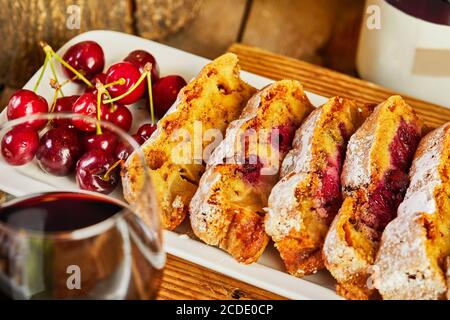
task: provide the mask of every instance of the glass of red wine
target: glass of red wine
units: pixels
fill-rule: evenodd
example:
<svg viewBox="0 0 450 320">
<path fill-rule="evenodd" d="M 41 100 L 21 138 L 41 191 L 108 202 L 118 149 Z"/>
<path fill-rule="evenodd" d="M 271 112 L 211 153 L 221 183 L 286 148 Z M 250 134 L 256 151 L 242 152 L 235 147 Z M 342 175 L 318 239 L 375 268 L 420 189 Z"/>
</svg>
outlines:
<svg viewBox="0 0 450 320">
<path fill-rule="evenodd" d="M 157 293 L 166 257 L 162 247 L 162 234 L 159 218 L 159 211 L 146 163 L 138 141 L 113 124 L 80 114 L 52 113 L 29 116 L 0 123 L 0 189 L 18 197 L 0 205 L 0 299 L 154 299 Z M 135 170 L 133 195 L 124 200 L 121 173 L 127 161 L 133 161 Z M 23 178 L 24 191 L 9 187 L 13 179 L 15 186 L 20 185 Z M 39 182 L 36 186 L 48 185 L 48 191 L 33 187 L 33 181 Z"/>
</svg>

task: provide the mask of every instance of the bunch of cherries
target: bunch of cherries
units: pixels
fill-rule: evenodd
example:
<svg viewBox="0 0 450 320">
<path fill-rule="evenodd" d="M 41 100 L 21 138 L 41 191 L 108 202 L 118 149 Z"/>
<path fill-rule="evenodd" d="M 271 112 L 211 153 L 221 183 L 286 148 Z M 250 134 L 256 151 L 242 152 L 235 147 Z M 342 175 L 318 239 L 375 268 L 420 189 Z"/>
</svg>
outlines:
<svg viewBox="0 0 450 320">
<path fill-rule="evenodd" d="M 133 117 L 127 105 L 133 104 L 147 96 L 150 107 L 151 123 L 144 124 L 132 136 L 140 146 L 152 135 L 156 128 L 155 116 L 161 118 L 175 101 L 180 90 L 186 83 L 182 76 L 172 75 L 160 78 L 159 67 L 153 55 L 143 50 L 132 51 L 124 60 L 112 65 L 104 73 L 105 59 L 102 47 L 94 41 L 83 41 L 74 45 L 61 57 L 46 44 L 42 43 L 46 57 L 43 69 L 33 91 L 24 89 L 16 91 L 9 100 L 7 108 L 7 119 L 12 120 L 35 114 L 52 112 L 65 113 L 74 113 L 108 121 L 128 132 L 132 125 Z M 69 119 L 65 118 L 55 118 L 50 121 L 44 120 L 34 120 L 15 126 L 5 134 L 1 142 L 1 152 L 6 162 L 14 166 L 20 166 L 29 163 L 35 158 L 43 171 L 56 176 L 67 176 L 75 172 L 76 180 L 80 188 L 107 194 L 113 191 L 119 181 L 119 168 L 132 152 L 132 147 L 110 131 L 103 129 L 94 121 L 86 121 L 80 118 Z M 36 93 L 37 89 L 48 64 L 50 64 L 54 78 L 50 83 L 55 90 L 53 103 L 50 109 L 46 99 Z M 80 95 L 63 96 L 62 86 L 70 81 L 74 81 L 85 85 L 84 92 Z M 63 83 L 58 83 L 52 62 L 52 57 L 60 62 L 68 79 Z"/>
</svg>

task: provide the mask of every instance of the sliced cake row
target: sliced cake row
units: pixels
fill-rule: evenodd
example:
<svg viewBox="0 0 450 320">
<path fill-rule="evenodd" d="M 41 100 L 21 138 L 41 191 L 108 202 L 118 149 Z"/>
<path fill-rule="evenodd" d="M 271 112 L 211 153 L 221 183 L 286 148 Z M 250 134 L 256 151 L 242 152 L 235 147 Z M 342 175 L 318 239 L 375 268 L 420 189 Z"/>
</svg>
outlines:
<svg viewBox="0 0 450 320">
<path fill-rule="evenodd" d="M 143 147 L 161 211 L 162 225 L 168 229 L 175 229 L 189 213 L 192 228 L 197 237 L 209 244 L 218 246 L 242 263 L 252 263 L 260 257 L 271 237 L 289 273 L 301 277 L 326 267 L 336 279 L 338 293 L 351 299 L 384 298 L 406 298 L 411 297 L 442 298 L 446 291 L 445 258 L 450 255 L 449 223 L 449 130 L 444 127 L 427 136 L 420 145 L 409 178 L 408 174 L 413 156 L 422 133 L 422 125 L 410 106 L 400 96 L 393 96 L 377 106 L 358 106 L 352 99 L 333 97 L 321 107 L 314 109 L 298 81 L 282 80 L 257 91 L 240 79 L 237 56 L 226 54 L 207 65 L 180 93 L 178 100 L 158 124 L 158 129 Z M 125 198 L 130 202 L 135 201 L 144 176 L 134 157 L 130 157 L 122 173 Z M 225 135 L 225 139 L 213 149 L 210 140 L 201 140 L 200 146 L 195 142 L 197 121 L 201 123 L 203 130 L 213 129 Z M 181 142 L 193 148 L 195 154 L 179 152 Z M 397 209 L 407 191 L 410 177 L 412 181 L 397 218 Z M 423 260 L 411 254 L 419 245 Z M 208 149 L 214 150 L 208 160 L 203 156 Z M 177 133 L 181 131 L 190 138 L 186 141 Z M 398 271 L 394 266 L 410 269 Z"/>
</svg>

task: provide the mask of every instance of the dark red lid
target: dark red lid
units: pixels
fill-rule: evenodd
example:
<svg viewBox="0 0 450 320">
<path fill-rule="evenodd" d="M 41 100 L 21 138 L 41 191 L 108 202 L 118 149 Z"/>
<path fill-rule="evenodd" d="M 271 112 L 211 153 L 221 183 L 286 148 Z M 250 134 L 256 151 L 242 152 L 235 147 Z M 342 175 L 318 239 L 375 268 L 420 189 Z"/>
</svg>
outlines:
<svg viewBox="0 0 450 320">
<path fill-rule="evenodd" d="M 450 25 L 450 0 L 385 0 L 390 4 L 407 14 L 426 21 L 433 23 L 445 25 Z"/>
</svg>

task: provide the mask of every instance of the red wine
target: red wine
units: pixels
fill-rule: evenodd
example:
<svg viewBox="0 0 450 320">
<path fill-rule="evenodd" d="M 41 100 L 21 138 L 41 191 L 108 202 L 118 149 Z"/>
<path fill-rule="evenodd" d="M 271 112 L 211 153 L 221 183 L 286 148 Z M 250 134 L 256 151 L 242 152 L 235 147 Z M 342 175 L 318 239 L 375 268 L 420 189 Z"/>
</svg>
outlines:
<svg viewBox="0 0 450 320">
<path fill-rule="evenodd" d="M 26 199 L 17 201 L 12 204 L 0 209 L 0 221 L 15 229 L 21 229 L 33 231 L 48 232 L 56 232 L 71 231 L 88 227 L 101 222 L 120 212 L 123 208 L 117 204 L 106 198 L 99 196 L 81 193 L 76 193 L 63 192 L 59 193 L 49 193 Z"/>
<path fill-rule="evenodd" d="M 446 25 L 450 25 L 450 4 L 449 0 L 387 0 L 388 3 L 407 14 L 412 16 L 432 23 Z"/>
<path fill-rule="evenodd" d="M 0 207 L 0 299 L 8 298 L 17 299 L 119 299 L 154 298 L 158 289 L 165 257 L 155 236 L 148 236 L 152 230 L 146 228 L 129 207 L 120 202 L 101 195 L 93 195 L 84 193 L 54 192 L 12 201 Z"/>
</svg>

